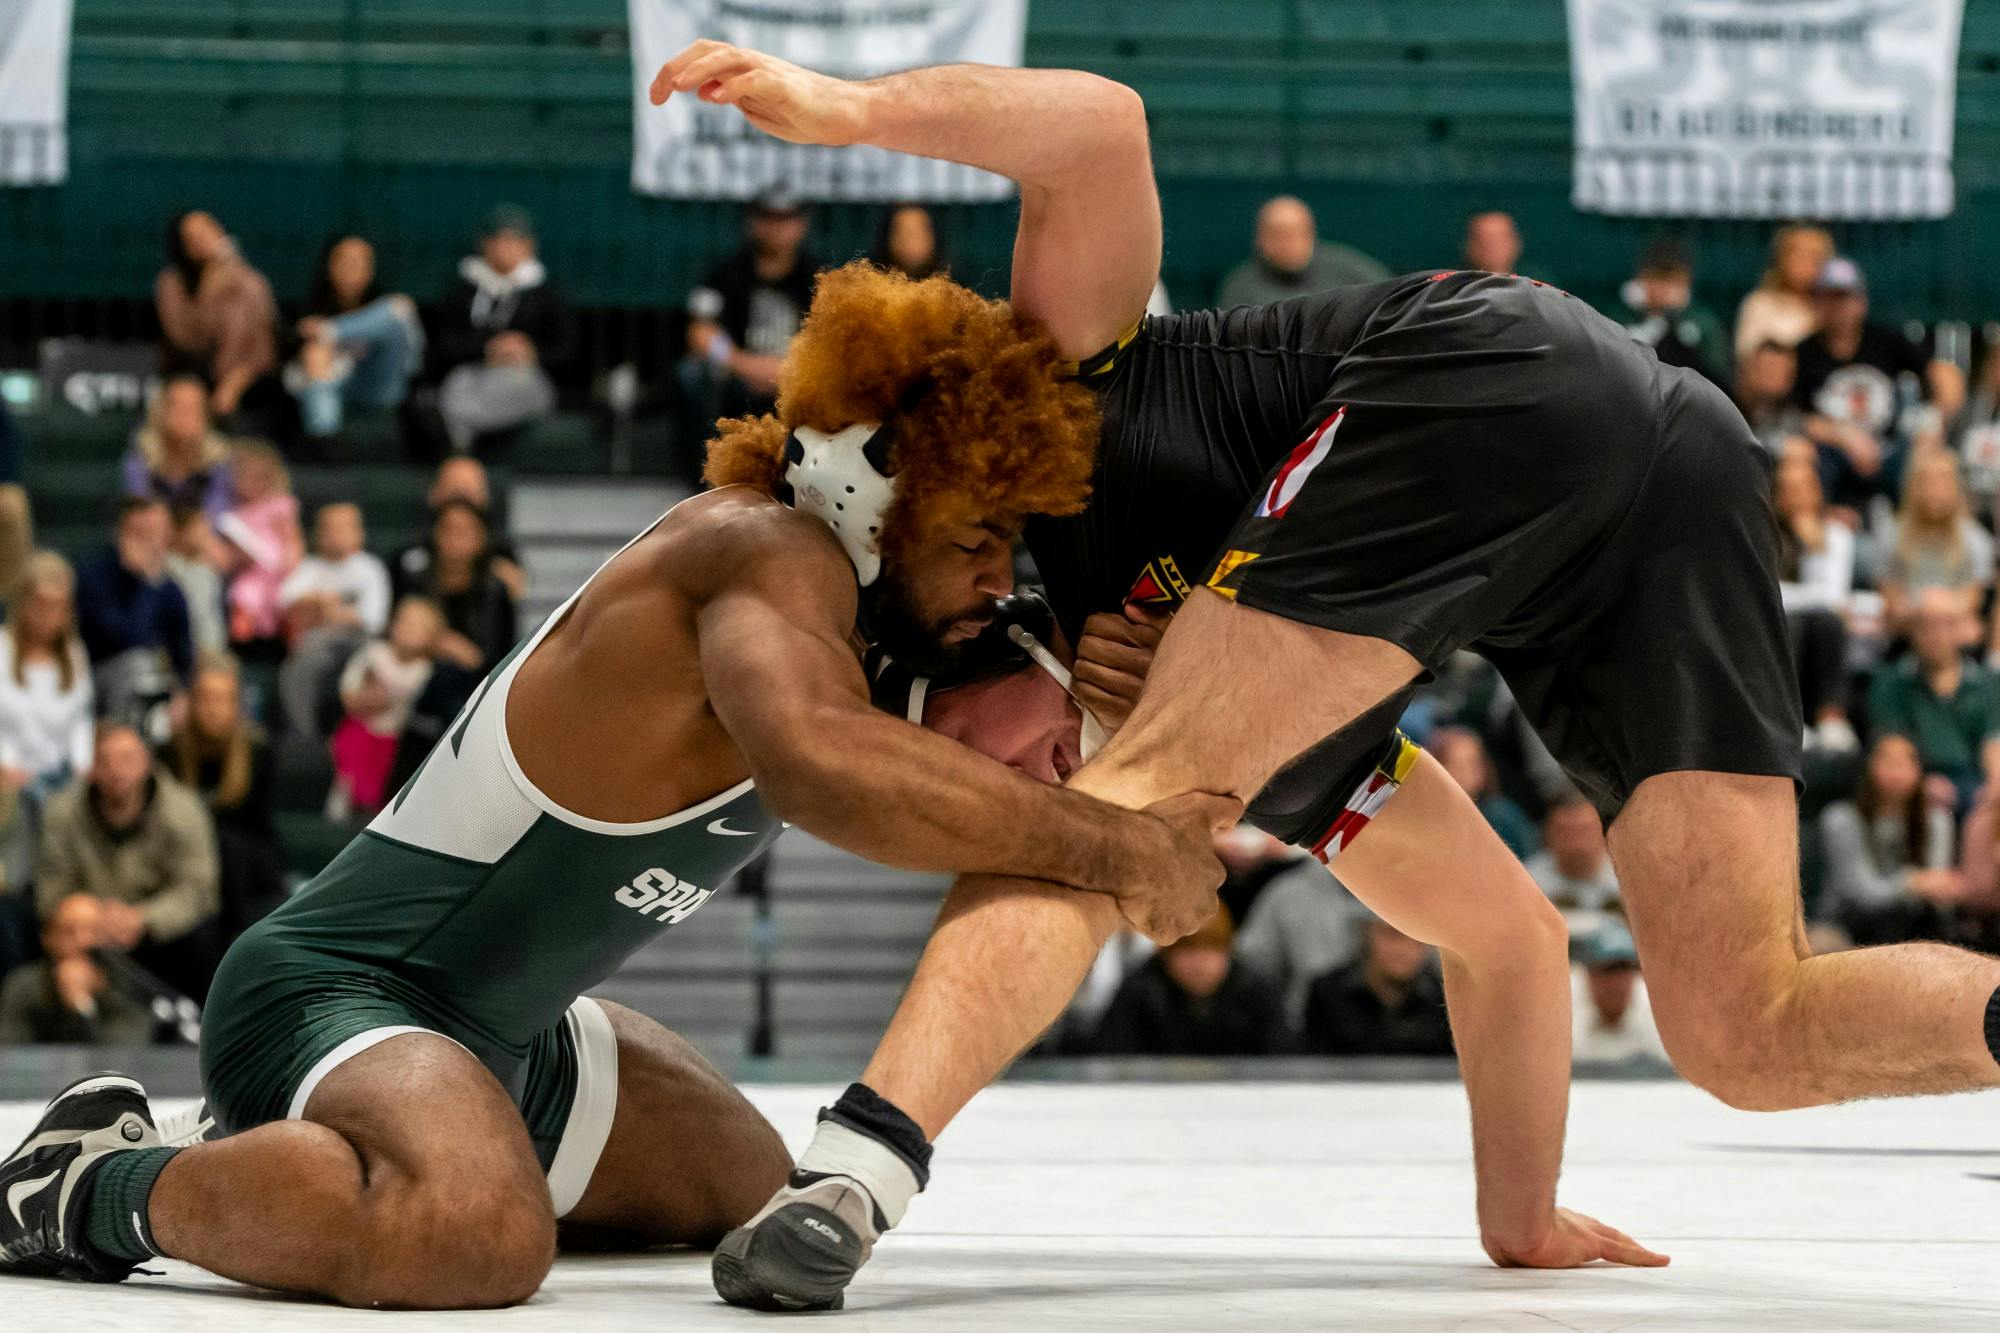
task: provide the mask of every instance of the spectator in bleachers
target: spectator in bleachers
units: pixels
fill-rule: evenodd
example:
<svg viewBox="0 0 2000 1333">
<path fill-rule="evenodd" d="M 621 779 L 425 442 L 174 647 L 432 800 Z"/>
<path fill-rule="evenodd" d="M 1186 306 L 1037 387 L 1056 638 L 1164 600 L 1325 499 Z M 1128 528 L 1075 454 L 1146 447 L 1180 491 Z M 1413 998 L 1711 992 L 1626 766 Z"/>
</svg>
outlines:
<svg viewBox="0 0 2000 1333">
<path fill-rule="evenodd" d="M 1367 910 L 1329 870 L 1312 857 L 1296 852 L 1285 869 L 1266 883 L 1253 900 L 1234 944 L 1236 955 L 1281 988 L 1290 1025 L 1295 1029 L 1302 1024 L 1307 993 L 1314 980 L 1353 958 L 1359 947 L 1359 933 L 1370 918 Z"/>
<path fill-rule="evenodd" d="M 526 577 L 515 548 L 505 531 L 504 514 L 494 504 L 488 471 L 478 458 L 459 454 L 440 461 L 427 494 L 427 504 L 433 521 L 440 507 L 451 499 L 470 503 L 487 516 L 492 570 L 517 601 L 526 591 Z M 432 558 L 428 539 L 399 550 L 390 563 L 391 575 L 400 582 L 413 583 L 422 581 Z"/>
<path fill-rule="evenodd" d="M 1770 261 L 1757 288 L 1747 295 L 1739 307 L 1734 338 L 1735 355 L 1740 359 L 1768 341 L 1784 347 L 1795 347 L 1817 329 L 1819 316 L 1811 291 L 1825 265 L 1835 254 L 1831 235 L 1821 228 L 1804 225 L 1789 225 L 1777 229 L 1771 244 Z"/>
<path fill-rule="evenodd" d="M 1499 790 L 1497 772 L 1480 735 L 1465 727 L 1450 726 L 1440 728 L 1431 735 L 1428 747 L 1449 775 L 1459 784 L 1510 851 L 1523 860 L 1540 850 L 1540 840 L 1532 820 L 1518 805 Z"/>
<path fill-rule="evenodd" d="M 170 517 L 173 531 L 167 558 L 167 574 L 180 589 L 188 609 L 191 636 L 197 652 L 226 650 L 229 639 L 223 570 L 230 558 L 216 537 L 206 514 L 199 507 L 175 510 Z"/>
<path fill-rule="evenodd" d="M 153 399 L 146 423 L 136 432 L 124 462 L 124 491 L 129 496 L 158 499 L 172 509 L 199 508 L 213 521 L 229 508 L 232 492 L 231 459 L 228 439 L 212 429 L 206 390 L 200 378 L 180 374 L 165 381 Z"/>
<path fill-rule="evenodd" d="M 179 587 L 168 577 L 166 564 L 171 532 L 168 508 L 156 499 L 126 498 L 119 508 L 112 545 L 77 572 L 76 597 L 79 631 L 91 660 L 99 714 L 120 719 L 135 718 L 146 708 L 175 694 L 191 673 L 194 655 L 187 604 Z"/>
<path fill-rule="evenodd" d="M 197 665 L 185 717 L 158 752 L 159 763 L 175 780 L 199 796 L 213 820 L 219 868 L 219 927 L 225 944 L 276 905 L 283 893 L 283 862 L 275 826 L 276 784 L 273 753 L 262 729 L 243 715 L 240 671 L 233 658 L 217 654 L 204 657 Z"/>
<path fill-rule="evenodd" d="M 340 679 L 340 695 L 346 713 L 331 742 L 339 814 L 373 813 L 388 796 L 388 780 L 411 708 L 431 678 L 445 625 L 437 604 L 423 597 L 406 596 L 398 602 L 386 636 L 366 644 L 347 662 Z"/>
<path fill-rule="evenodd" d="M 1828 261 L 1813 285 L 1820 328 L 1799 344 L 1794 401 L 1806 413 L 1805 432 L 1820 448 L 1831 495 L 1840 500 L 1849 488 L 1863 495 L 1890 489 L 1902 446 L 1920 440 L 1942 443 L 1940 422 L 1956 415 L 1965 400 L 1965 380 L 1956 365 L 1933 355 L 1927 341 L 1914 341 L 1899 329 L 1867 319 L 1869 307 L 1865 279 L 1853 261 L 1837 257 Z"/>
<path fill-rule="evenodd" d="M 1987 348 L 1979 373 L 1953 431 L 1953 446 L 1965 464 L 1967 485 L 1982 513 L 1993 514 L 2000 495 L 2000 338 Z"/>
<path fill-rule="evenodd" d="M 1732 355 L 1719 317 L 1693 298 L 1693 261 L 1686 245 L 1668 237 L 1652 244 L 1640 257 L 1634 277 L 1623 287 L 1623 297 L 1632 314 L 1625 327 L 1634 339 L 1653 348 L 1662 364 L 1693 369 L 1718 385 L 1727 385 Z"/>
<path fill-rule="evenodd" d="M 379 558 L 366 550 L 363 517 L 359 506 L 345 501 L 322 505 L 315 518 L 314 553 L 304 559 L 282 585 L 279 596 L 292 646 L 278 678 L 285 725 L 295 735 L 318 738 L 325 734 L 320 723 L 321 710 L 346 662 L 387 625 L 391 598 L 389 573 Z"/>
<path fill-rule="evenodd" d="M 1541 265 L 1523 266 L 1524 240 L 1513 216 L 1505 211 L 1493 210 L 1470 215 L 1466 223 L 1463 241 L 1463 261 L 1467 269 L 1522 276 L 1554 286 L 1555 280 Z"/>
<path fill-rule="evenodd" d="M 1218 292 L 1217 305 L 1222 308 L 1262 305 L 1292 297 L 1314 294 L 1342 286 L 1380 282 L 1392 276 L 1386 267 L 1357 249 L 1320 239 L 1314 214 L 1302 200 L 1286 194 L 1267 201 L 1257 212 L 1252 255 L 1229 271 Z"/>
<path fill-rule="evenodd" d="M 11 790 L 46 795 L 88 768 L 93 748 L 93 692 L 88 660 L 76 628 L 75 577 L 68 563 L 55 552 L 37 552 L 28 559 L 6 625 L 0 631 L 0 782 Z"/>
<path fill-rule="evenodd" d="M 182 213 L 171 221 L 167 234 L 168 263 L 158 276 L 155 287 L 156 308 L 165 343 L 165 370 L 192 370 L 209 383 L 208 406 L 218 419 L 235 415 L 252 385 L 276 369 L 276 305 L 268 280 L 241 258 L 234 241 L 212 215 L 199 210 Z"/>
<path fill-rule="evenodd" d="M 916 281 L 948 272 L 948 265 L 934 216 L 927 206 L 913 202 L 893 203 L 884 211 L 875 244 L 869 256 L 877 265 L 900 272 Z"/>
<path fill-rule="evenodd" d="M 239 652 L 262 660 L 277 660 L 283 653 L 281 588 L 302 560 L 304 545 L 297 502 L 283 460 L 275 449 L 259 441 L 238 444 L 233 459 L 233 504 L 216 525 L 232 563 L 227 592 L 230 640 Z"/>
<path fill-rule="evenodd" d="M 1803 432 L 1805 415 L 1792 398 L 1797 372 L 1797 353 L 1793 348 L 1770 339 L 1741 354 L 1737 360 L 1733 398 L 1755 435 L 1775 460 L 1794 443 L 1809 449 L 1813 447 Z"/>
<path fill-rule="evenodd" d="M 1859 790 L 1852 801 L 1835 801 L 1820 814 L 1819 829 L 1825 865 L 1825 881 L 1815 915 L 1823 922 L 1839 928 L 1856 944 L 1873 945 L 1939 935 L 1944 912 L 1963 895 L 1963 881 L 1953 866 L 1951 809 L 1927 798 L 1917 746 L 1905 735 L 1891 731 L 1880 736 L 1871 747 Z"/>
<path fill-rule="evenodd" d="M 1987 952 L 2000 951 L 2000 749 L 1989 747 L 1985 754 L 1986 769 L 1985 780 L 1974 797 L 1961 831 L 1959 868 L 1961 896 L 1957 904 L 1958 923 L 1957 941 Z"/>
<path fill-rule="evenodd" d="M 197 795 L 154 767 L 150 752 L 135 728 L 108 722 L 98 729 L 91 772 L 50 798 L 40 842 L 35 898 L 44 921 L 72 894 L 86 894 L 101 901 L 104 936 L 111 946 L 128 952 L 135 962 L 197 1002 L 204 998 L 221 950 L 213 926 L 218 909 L 218 873 L 213 826 Z"/>
<path fill-rule="evenodd" d="M 1308 992 L 1302 1038 L 1303 1049 L 1315 1054 L 1338 1055 L 1407 1056 L 1448 1055 L 1453 1049 L 1442 980 L 1433 949 L 1377 918 L 1367 926 L 1363 953 L 1355 960 L 1315 980 Z"/>
<path fill-rule="evenodd" d="M 1981 781 L 1986 745 L 2000 734 L 2000 679 L 1967 654 L 1974 639 L 1976 622 L 1950 589 L 1932 588 L 1918 595 L 1910 624 L 1911 652 L 1874 670 L 1868 690 L 1869 721 L 1872 732 L 1905 735 L 1914 743 L 1924 771 L 1948 779 L 1959 796 L 1953 804 L 1963 805 Z"/>
<path fill-rule="evenodd" d="M 1108 1055 L 1196 1056 L 1216 1057 L 1279 1054 L 1289 1043 L 1279 988 L 1230 952 L 1233 931 L 1226 911 L 1219 911 L 1204 928 L 1160 950 L 1127 977 L 1100 1020 L 1093 1045 L 1096 1053 Z"/>
<path fill-rule="evenodd" d="M 436 655 L 468 671 L 484 670 L 514 647 L 517 635 L 514 597 L 495 572 L 486 511 L 463 499 L 448 499 L 434 510 L 427 560 L 416 574 L 395 570 L 395 597 L 420 596 L 437 603 L 447 625 L 437 644 Z"/>
<path fill-rule="evenodd" d="M 437 405 L 452 449 L 465 453 L 482 437 L 512 429 L 550 414 L 556 406 L 556 380 L 571 355 L 573 338 L 570 315 L 538 257 L 533 220 L 520 208 L 501 206 L 490 215 L 479 240 L 479 253 L 462 259 L 459 268 L 460 285 L 443 307 L 437 350 L 439 364 L 445 368 Z"/>
<path fill-rule="evenodd" d="M 1618 882 L 1606 845 L 1602 822 L 1597 810 L 1581 795 L 1570 791 L 1552 804 L 1544 819 L 1543 850 L 1526 860 L 1528 873 L 1563 914 L 1575 938 L 1581 938 L 1598 928 L 1609 915 L 1623 915 Z"/>
<path fill-rule="evenodd" d="M 337 435 L 348 412 L 390 409 L 401 405 L 423 360 L 424 334 L 415 304 L 406 294 L 381 292 L 373 244 L 360 235 L 349 233 L 330 238 L 315 268 L 304 315 L 295 328 L 302 345 L 285 373 L 285 385 L 297 401 L 305 434 L 323 439 Z"/>
<path fill-rule="evenodd" d="M 0 398 L 0 605 L 11 601 L 26 561 L 34 549 L 32 513 L 29 498 L 21 482 L 22 457 L 19 437 L 4 398 Z"/>
<path fill-rule="evenodd" d="M 1577 946 L 1578 963 L 1573 972 L 1573 1061 L 1608 1063 L 1647 1058 L 1664 1063 L 1668 1058 L 1654 1021 L 1631 934 L 1623 923 L 1609 920 Z"/>
<path fill-rule="evenodd" d="M 154 1026 L 149 1000 L 128 990 L 99 963 L 94 953 L 109 943 L 103 902 L 81 893 L 62 900 L 51 913 L 42 932 L 43 959 L 11 969 L 0 984 L 0 1046 L 33 1044 L 140 1045 L 149 1042 Z"/>
<path fill-rule="evenodd" d="M 712 267 L 690 297 L 686 355 L 679 364 L 678 375 L 695 439 L 706 439 L 717 416 L 767 411 L 774 404 L 779 366 L 809 304 L 819 260 L 805 246 L 811 218 L 805 206 L 788 194 L 771 190 L 751 203 L 747 216 L 747 243 L 741 250 Z"/>
<path fill-rule="evenodd" d="M 1779 523 L 1780 553 L 1780 591 L 1812 739 L 1823 748 L 1845 751 L 1854 749 L 1858 742 L 1848 718 L 1847 627 L 1845 615 L 1854 591 L 1856 536 L 1845 524 L 1830 518 L 1816 465 L 1802 450 L 1779 460 L 1774 481 L 1774 506 Z"/>
<path fill-rule="evenodd" d="M 1917 600 L 1929 590 L 1947 590 L 1966 614 L 1977 614 L 1994 576 L 1995 547 L 1992 537 L 1972 515 L 1961 481 L 1958 460 L 1945 449 L 1925 449 L 1911 460 L 1884 565 L 1877 582 L 1891 632 L 1908 634 Z"/>
</svg>

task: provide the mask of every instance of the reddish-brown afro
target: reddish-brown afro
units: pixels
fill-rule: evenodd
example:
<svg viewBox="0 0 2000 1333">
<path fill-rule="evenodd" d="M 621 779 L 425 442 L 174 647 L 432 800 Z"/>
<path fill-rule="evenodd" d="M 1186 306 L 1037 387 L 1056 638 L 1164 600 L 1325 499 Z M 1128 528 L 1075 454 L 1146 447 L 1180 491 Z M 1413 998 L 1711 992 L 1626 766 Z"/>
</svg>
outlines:
<svg viewBox="0 0 2000 1333">
<path fill-rule="evenodd" d="M 771 492 L 781 479 L 785 436 L 799 425 L 833 433 L 855 422 L 897 419 L 898 426 L 889 462 L 898 490 L 883 522 L 882 553 L 890 561 L 920 534 L 945 524 L 1080 511 L 1087 497 L 1100 424 L 1093 393 L 1070 379 L 1050 337 L 1004 302 L 987 300 L 941 276 L 915 281 L 859 261 L 819 275 L 813 302 L 781 370 L 776 415 L 722 420 L 708 446 L 705 479 L 712 485 L 746 484 Z M 906 409 L 913 387 L 929 383 Z"/>
</svg>

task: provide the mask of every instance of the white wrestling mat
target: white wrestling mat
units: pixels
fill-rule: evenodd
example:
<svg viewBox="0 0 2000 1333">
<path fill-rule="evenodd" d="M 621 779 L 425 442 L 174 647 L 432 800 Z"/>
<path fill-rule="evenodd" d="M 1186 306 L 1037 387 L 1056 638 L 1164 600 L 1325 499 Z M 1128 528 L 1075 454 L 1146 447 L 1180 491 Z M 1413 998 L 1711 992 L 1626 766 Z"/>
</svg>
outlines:
<svg viewBox="0 0 2000 1333">
<path fill-rule="evenodd" d="M 1455 1084 L 1231 1084 L 1005 1085 L 981 1097 L 940 1146 L 933 1182 L 851 1291 L 843 1321 L 854 1330 L 1071 1329 L 1845 1329 L 2000 1327 L 2000 1096 L 1871 1104 L 1773 1117 L 1733 1112 L 1682 1085 L 1590 1082 L 1577 1087 L 1563 1200 L 1673 1255 L 1668 1270 L 1497 1271 L 1475 1245 L 1464 1097 Z M 178 1264 L 115 1288 L 0 1278 L 0 1328 L 13 1333 L 133 1333 L 146 1330 L 563 1330 L 746 1328 L 774 1319 L 722 1307 L 710 1288 L 706 1255 L 563 1258 L 534 1302 L 509 1311 L 434 1315 L 356 1313 L 251 1291 Z M 750 1094 L 799 1147 L 828 1088 L 758 1087 Z M 0 1139 L 14 1143 L 32 1120 L 32 1107 L 0 1103 Z"/>
</svg>

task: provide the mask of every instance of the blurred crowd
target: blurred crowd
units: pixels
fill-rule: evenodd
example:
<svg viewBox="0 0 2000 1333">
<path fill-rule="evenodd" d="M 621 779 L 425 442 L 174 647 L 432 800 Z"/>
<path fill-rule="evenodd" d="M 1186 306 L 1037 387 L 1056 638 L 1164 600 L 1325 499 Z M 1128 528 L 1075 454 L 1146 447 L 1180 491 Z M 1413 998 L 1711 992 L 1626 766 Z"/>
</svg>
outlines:
<svg viewBox="0 0 2000 1333">
<path fill-rule="evenodd" d="M 488 669 L 519 641 L 526 576 L 486 463 L 518 432 L 570 404 L 579 355 L 576 320 L 540 256 L 534 219 L 506 205 L 486 218 L 442 302 L 421 308 L 384 272 L 365 233 L 329 236 L 301 299 L 282 301 L 217 217 L 197 210 L 171 218 L 154 296 L 161 338 L 159 384 L 106 493 L 118 496 L 100 548 L 74 563 L 33 547 L 15 428 L 0 411 L 0 1023 L 0 1041 L 133 1040 L 182 1030 L 227 942 L 294 887 L 274 814 L 279 790 L 302 773 L 321 782 L 327 817 L 352 827 L 392 796 Z M 1964 368 L 1891 310 L 1822 228 L 1777 228 L 1763 279 L 1727 320 L 1696 299 L 1695 255 L 1670 237 L 1644 249 L 1612 315 L 1666 363 L 1690 368 L 1732 393 L 1767 456 L 1782 548 L 1782 593 L 1806 708 L 1806 908 L 1816 949 L 1932 937 L 1990 946 L 2000 934 L 2000 634 L 1993 528 L 2000 483 L 2000 351 Z M 1242 828 L 1223 840 L 1232 875 L 1222 915 L 1195 936 L 1157 953 L 1133 936 L 1114 941 L 1049 1048 L 1079 1053 L 1445 1055 L 1451 1046 L 1436 952 L 1373 916 L 1313 860 Z M 1661 1056 L 1597 813 L 1568 790 L 1490 667 L 1467 656 L 1428 688 L 1405 718 L 1571 922 L 1577 1057 L 1610 1061 Z M 695 290 L 655 400 L 693 441 L 719 416 L 766 410 L 823 263 L 809 207 L 773 192 L 746 208 L 741 247 L 716 258 Z M 1328 238 L 1303 200 L 1267 201 L 1214 304 L 1263 303 L 1391 276 L 1375 258 Z M 364 505 L 343 500 L 302 513 L 289 468 L 342 461 L 357 421 L 392 417 L 430 516 L 423 540 L 394 550 L 373 546 Z M 869 257 L 915 278 L 948 271 L 948 238 L 932 209 L 903 203 L 884 208 Z M 1507 213 L 1468 217 L 1458 264 L 1560 284 Z"/>
</svg>

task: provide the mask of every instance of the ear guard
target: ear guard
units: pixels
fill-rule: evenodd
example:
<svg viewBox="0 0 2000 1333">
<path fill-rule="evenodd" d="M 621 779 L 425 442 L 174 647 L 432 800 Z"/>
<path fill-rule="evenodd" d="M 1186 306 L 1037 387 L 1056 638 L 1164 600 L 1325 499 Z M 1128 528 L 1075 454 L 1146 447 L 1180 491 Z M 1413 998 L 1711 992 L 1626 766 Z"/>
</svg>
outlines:
<svg viewBox="0 0 2000 1333">
<path fill-rule="evenodd" d="M 895 479 L 889 475 L 889 455 L 895 432 L 894 423 L 860 422 L 831 433 L 800 425 L 786 437 L 786 464 L 778 498 L 802 513 L 809 513 L 828 525 L 854 565 L 859 586 L 868 587 L 880 576 L 880 534 L 884 516 L 896 493 Z"/>
</svg>

